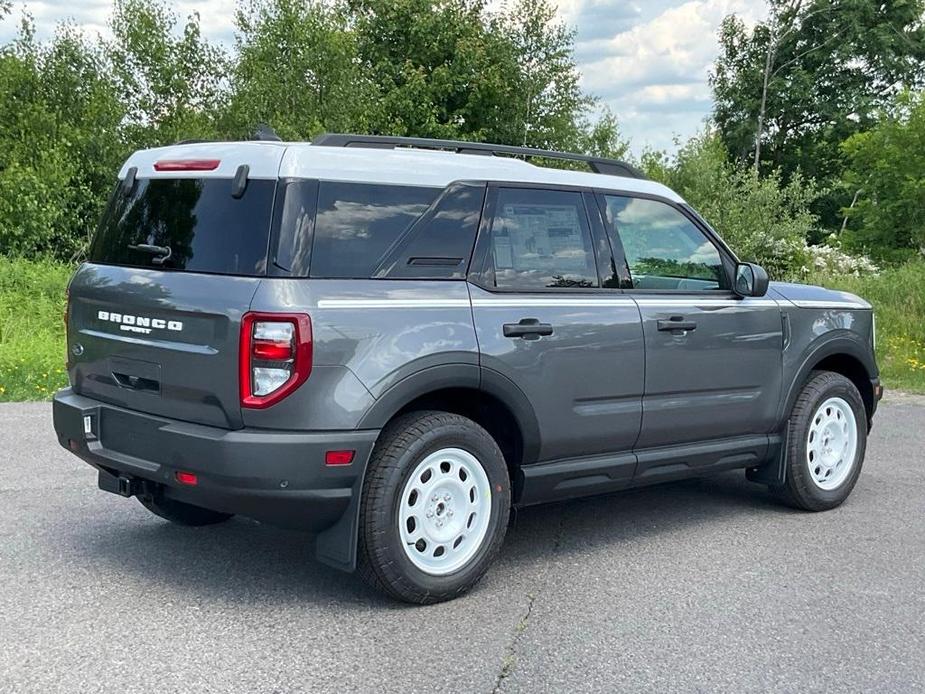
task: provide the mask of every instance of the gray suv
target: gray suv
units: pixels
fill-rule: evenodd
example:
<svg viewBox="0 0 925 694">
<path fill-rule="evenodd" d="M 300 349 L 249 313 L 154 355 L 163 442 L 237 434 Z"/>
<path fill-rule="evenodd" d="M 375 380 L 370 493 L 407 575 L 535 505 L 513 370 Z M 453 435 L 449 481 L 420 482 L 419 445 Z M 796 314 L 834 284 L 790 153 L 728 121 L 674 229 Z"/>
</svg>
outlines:
<svg viewBox="0 0 925 694">
<path fill-rule="evenodd" d="M 677 194 L 622 163 L 571 154 L 473 143 L 327 134 L 311 142 L 190 143 L 136 152 L 125 164 L 88 256 L 70 282 L 68 308 L 69 386 L 54 398 L 54 425 L 61 444 L 96 468 L 101 489 L 137 499 L 152 513 L 180 525 L 207 525 L 241 514 L 270 524 L 313 531 L 319 560 L 361 576 L 395 598 L 421 604 L 451 599 L 481 579 L 502 545 L 511 509 L 740 468 L 791 505 L 814 512 L 845 501 L 860 474 L 869 427 L 881 394 L 874 354 L 874 319 L 870 305 L 850 294 L 775 282 L 757 265 L 740 262 L 714 231 Z M 582 161 L 591 172 L 532 165 L 536 158 Z"/>
</svg>

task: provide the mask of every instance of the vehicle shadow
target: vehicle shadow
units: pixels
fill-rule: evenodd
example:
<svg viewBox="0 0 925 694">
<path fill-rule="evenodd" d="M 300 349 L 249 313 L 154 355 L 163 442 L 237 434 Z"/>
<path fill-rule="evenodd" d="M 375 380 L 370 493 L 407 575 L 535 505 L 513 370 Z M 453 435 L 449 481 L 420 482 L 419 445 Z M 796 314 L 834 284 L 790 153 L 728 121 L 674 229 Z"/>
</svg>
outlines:
<svg viewBox="0 0 925 694">
<path fill-rule="evenodd" d="M 268 602 L 278 605 L 311 601 L 337 604 L 339 608 L 363 610 L 372 606 L 399 609 L 403 606 L 379 595 L 358 579 L 315 561 L 311 535 L 278 529 L 245 519 L 236 519 L 220 525 L 197 528 L 178 527 L 149 515 L 140 507 L 131 511 L 131 523 L 113 527 L 113 519 L 87 515 L 80 539 L 81 553 L 94 562 L 103 561 L 138 580 L 175 586 L 189 596 L 200 593 L 203 598 L 245 604 Z M 591 547 L 598 553 L 611 553 L 618 562 L 622 545 L 694 525 L 738 523 L 744 515 L 793 513 L 776 503 L 764 488 L 747 482 L 741 470 L 704 479 L 685 481 L 521 510 L 513 519 L 499 559 L 504 574 L 526 575 L 549 561 L 551 552 L 566 552 Z M 581 537 L 581 546 L 561 540 Z"/>
</svg>

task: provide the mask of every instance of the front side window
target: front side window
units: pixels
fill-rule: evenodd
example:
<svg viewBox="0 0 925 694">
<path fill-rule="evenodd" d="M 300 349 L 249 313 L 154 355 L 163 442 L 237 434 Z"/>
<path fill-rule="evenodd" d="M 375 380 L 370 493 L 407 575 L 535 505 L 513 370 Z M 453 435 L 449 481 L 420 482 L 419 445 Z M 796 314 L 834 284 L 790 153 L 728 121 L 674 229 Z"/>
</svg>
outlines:
<svg viewBox="0 0 925 694">
<path fill-rule="evenodd" d="M 599 286 L 590 233 L 581 194 L 577 192 L 504 188 L 499 190 L 495 213 L 491 228 L 491 250 L 496 287 L 526 291 L 550 288 L 590 288 Z"/>
<path fill-rule="evenodd" d="M 719 251 L 706 235 L 678 210 L 663 202 L 641 198 L 605 195 L 608 220 L 618 234 L 632 278 L 632 287 L 640 289 L 694 291 L 728 289 L 728 281 Z"/>
</svg>

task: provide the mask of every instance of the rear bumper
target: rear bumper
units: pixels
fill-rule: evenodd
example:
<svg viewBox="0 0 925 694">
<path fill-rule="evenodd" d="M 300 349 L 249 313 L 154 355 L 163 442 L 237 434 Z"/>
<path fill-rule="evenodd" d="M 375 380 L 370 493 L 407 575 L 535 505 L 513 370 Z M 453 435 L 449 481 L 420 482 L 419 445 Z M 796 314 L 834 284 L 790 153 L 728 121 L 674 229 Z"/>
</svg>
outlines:
<svg viewBox="0 0 925 694">
<path fill-rule="evenodd" d="M 156 483 L 158 492 L 170 498 L 218 511 L 244 515 L 274 525 L 318 531 L 346 523 L 352 533 L 356 526 L 349 516 L 355 513 L 365 467 L 379 432 L 375 430 L 304 432 L 252 429 L 228 430 L 178 421 L 109 405 L 77 394 L 68 389 L 57 392 L 53 402 L 54 427 L 60 444 L 101 471 Z M 326 450 L 355 450 L 354 462 L 345 466 L 324 466 Z M 177 471 L 194 472 L 198 478 L 196 486 L 185 486 L 176 480 Z M 85 432 L 85 417 L 90 417 L 90 433 Z M 329 563 L 338 563 L 340 558 L 329 557 Z M 347 560 L 352 565 L 352 550 Z"/>
</svg>

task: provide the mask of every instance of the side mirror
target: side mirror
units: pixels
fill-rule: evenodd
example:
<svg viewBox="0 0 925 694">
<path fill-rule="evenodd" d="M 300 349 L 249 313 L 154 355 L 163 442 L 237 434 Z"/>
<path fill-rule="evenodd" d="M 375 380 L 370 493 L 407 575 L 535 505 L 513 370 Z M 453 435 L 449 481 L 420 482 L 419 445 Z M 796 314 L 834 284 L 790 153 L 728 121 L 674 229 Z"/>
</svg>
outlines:
<svg viewBox="0 0 925 694">
<path fill-rule="evenodd" d="M 759 265 L 752 263 L 739 263 L 736 267 L 735 273 L 734 292 L 740 296 L 745 297 L 759 297 L 764 296 L 767 292 L 769 284 L 769 278 L 767 272 Z"/>
</svg>

